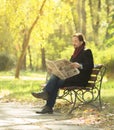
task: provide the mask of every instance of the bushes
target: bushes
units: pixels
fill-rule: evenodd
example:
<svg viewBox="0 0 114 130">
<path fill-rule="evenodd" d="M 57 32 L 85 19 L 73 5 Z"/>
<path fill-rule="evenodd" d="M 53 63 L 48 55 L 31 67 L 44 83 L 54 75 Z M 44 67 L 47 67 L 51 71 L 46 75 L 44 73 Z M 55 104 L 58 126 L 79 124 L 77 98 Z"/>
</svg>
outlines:
<svg viewBox="0 0 114 130">
<path fill-rule="evenodd" d="M 7 70 L 11 69 L 14 65 L 14 58 L 9 55 L 5 53 L 0 53 L 0 71 Z"/>
<path fill-rule="evenodd" d="M 99 51 L 101 62 L 102 63 L 106 65 L 107 67 L 107 71 L 108 73 L 112 75 L 113 73 L 114 76 L 114 46 L 110 47 L 109 47 L 101 51 L 102 52 Z M 112 73 L 112 74 L 111 74 L 111 73 Z"/>
<path fill-rule="evenodd" d="M 95 64 L 104 64 L 107 68 L 107 72 L 106 70 L 108 77 L 112 78 L 110 77 L 114 77 L 114 45 L 110 47 L 108 47 L 102 48 L 104 47 L 99 48 L 93 44 L 91 44 L 90 43 L 89 48 L 91 48 L 93 53 L 94 59 Z"/>
</svg>

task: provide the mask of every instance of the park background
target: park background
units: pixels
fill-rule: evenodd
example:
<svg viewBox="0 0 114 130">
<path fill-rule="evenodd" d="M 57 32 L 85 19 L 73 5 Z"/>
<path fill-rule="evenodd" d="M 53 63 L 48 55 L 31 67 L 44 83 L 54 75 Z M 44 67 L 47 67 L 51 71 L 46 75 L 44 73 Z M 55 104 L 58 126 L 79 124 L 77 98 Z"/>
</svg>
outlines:
<svg viewBox="0 0 114 130">
<path fill-rule="evenodd" d="M 104 64 L 107 68 L 105 76 L 103 80 L 102 89 L 102 98 L 105 104 L 107 104 L 109 113 L 114 113 L 114 108 L 113 110 L 114 102 L 113 103 L 114 95 L 114 80 L 113 82 L 114 74 L 114 0 L 0 0 L 0 63 L 0 101 L 9 102 L 9 101 L 32 102 L 37 102 L 37 100 L 32 97 L 30 93 L 33 91 L 39 91 L 41 88 L 41 84 L 45 83 L 46 73 L 46 59 L 55 60 L 64 58 L 69 59 L 73 51 L 72 43 L 71 39 L 73 34 L 76 32 L 81 32 L 85 35 L 87 46 L 87 48 L 91 48 L 93 53 L 94 59 L 95 64 Z"/>
</svg>

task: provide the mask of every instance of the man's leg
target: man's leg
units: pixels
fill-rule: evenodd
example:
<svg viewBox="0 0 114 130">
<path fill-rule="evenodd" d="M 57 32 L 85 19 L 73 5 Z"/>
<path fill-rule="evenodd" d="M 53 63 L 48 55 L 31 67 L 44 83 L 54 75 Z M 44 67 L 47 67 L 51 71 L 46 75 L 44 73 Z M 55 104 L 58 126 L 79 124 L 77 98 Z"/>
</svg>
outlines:
<svg viewBox="0 0 114 130">
<path fill-rule="evenodd" d="M 45 100 L 47 100 L 47 102 L 43 110 L 39 112 L 39 111 L 35 113 L 43 113 L 41 114 L 49 113 L 53 113 L 53 107 L 55 103 L 58 92 L 58 90 L 62 85 L 63 87 L 64 81 L 65 80 L 62 80 L 57 77 L 53 75 L 52 75 L 50 79 L 47 84 L 43 90 L 43 92 L 39 93 L 32 93 L 33 96 L 37 98 L 41 98 Z"/>
<path fill-rule="evenodd" d="M 46 105 L 52 108 L 54 107 L 55 102 L 58 95 L 58 90 L 59 90 L 59 88 L 64 85 L 64 80 L 58 79 L 56 83 L 55 86 L 52 85 L 51 87 L 53 87 L 51 88 L 49 87 L 49 90 L 47 90 L 48 88 L 45 89 L 49 92 L 49 98 L 48 97 L 47 104 Z M 51 90 L 51 91 L 48 91 Z M 52 89 L 53 88 L 53 89 Z"/>
<path fill-rule="evenodd" d="M 55 88 L 58 81 L 60 79 L 54 75 L 52 75 L 44 88 L 42 92 L 38 92 L 36 93 L 37 92 L 32 92 L 32 95 L 37 98 L 41 98 L 45 100 L 48 100 L 49 94 L 55 89 L 54 86 Z"/>
</svg>

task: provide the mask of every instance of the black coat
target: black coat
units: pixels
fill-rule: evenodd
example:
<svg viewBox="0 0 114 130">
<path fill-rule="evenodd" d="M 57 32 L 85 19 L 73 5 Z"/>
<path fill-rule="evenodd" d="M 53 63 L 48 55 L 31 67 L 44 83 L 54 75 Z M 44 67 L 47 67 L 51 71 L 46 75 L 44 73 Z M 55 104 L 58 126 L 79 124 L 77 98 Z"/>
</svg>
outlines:
<svg viewBox="0 0 114 130">
<path fill-rule="evenodd" d="M 78 55 L 78 56 L 73 58 L 72 56 L 70 60 L 72 62 L 79 62 L 77 63 L 82 64 L 83 68 L 78 70 L 81 72 L 79 74 L 69 78 L 65 80 L 65 82 L 63 86 L 86 86 L 88 81 L 90 77 L 90 75 L 92 71 L 93 65 L 94 67 L 93 57 L 92 53 L 90 49 L 86 49 L 88 50 L 82 50 Z"/>
</svg>

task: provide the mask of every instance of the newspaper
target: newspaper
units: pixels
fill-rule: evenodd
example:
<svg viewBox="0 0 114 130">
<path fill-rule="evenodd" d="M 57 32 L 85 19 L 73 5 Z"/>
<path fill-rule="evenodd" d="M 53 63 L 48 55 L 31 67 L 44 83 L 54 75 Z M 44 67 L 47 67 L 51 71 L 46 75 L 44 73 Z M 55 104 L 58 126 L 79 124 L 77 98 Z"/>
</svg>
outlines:
<svg viewBox="0 0 114 130">
<path fill-rule="evenodd" d="M 61 59 L 61 60 L 54 61 L 48 60 L 46 60 L 46 64 L 47 70 L 48 72 L 53 74 L 60 78 L 61 79 L 66 79 L 71 77 L 80 73 L 78 69 L 73 67 L 71 64 L 71 62 L 65 59 Z"/>
</svg>

